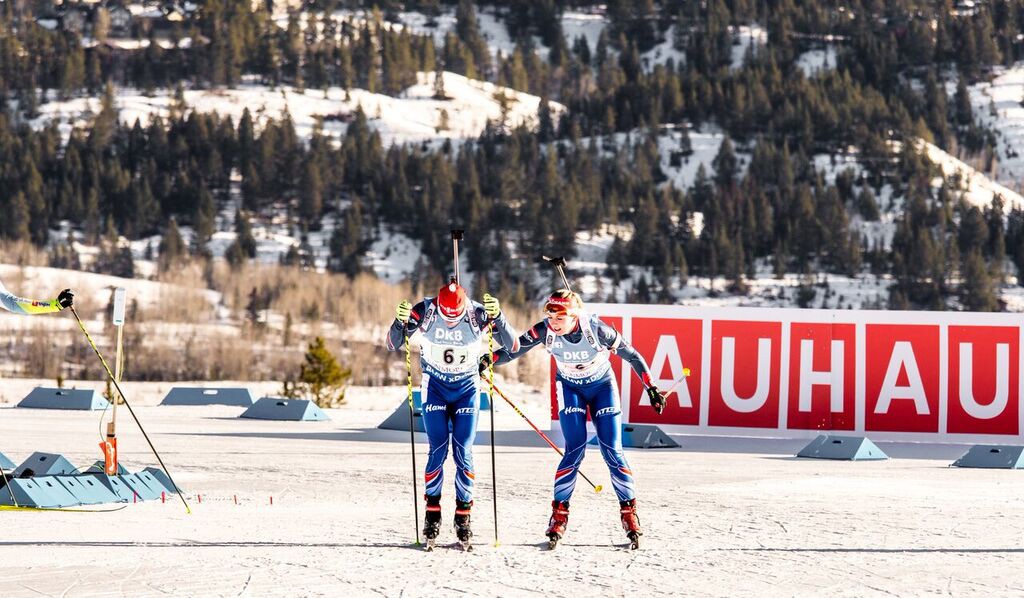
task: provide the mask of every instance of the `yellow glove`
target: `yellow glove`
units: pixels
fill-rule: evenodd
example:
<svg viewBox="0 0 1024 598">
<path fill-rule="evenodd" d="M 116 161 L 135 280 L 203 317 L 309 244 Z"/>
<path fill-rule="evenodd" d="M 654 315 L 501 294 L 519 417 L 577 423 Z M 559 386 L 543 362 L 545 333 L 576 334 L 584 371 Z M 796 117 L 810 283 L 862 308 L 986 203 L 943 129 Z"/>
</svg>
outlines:
<svg viewBox="0 0 1024 598">
<path fill-rule="evenodd" d="M 404 324 L 408 322 L 412 306 L 407 300 L 402 300 L 396 308 L 396 318 Z"/>
<path fill-rule="evenodd" d="M 501 311 L 499 299 L 487 293 L 485 293 L 483 297 L 485 312 L 492 319 L 499 317 Z"/>
</svg>

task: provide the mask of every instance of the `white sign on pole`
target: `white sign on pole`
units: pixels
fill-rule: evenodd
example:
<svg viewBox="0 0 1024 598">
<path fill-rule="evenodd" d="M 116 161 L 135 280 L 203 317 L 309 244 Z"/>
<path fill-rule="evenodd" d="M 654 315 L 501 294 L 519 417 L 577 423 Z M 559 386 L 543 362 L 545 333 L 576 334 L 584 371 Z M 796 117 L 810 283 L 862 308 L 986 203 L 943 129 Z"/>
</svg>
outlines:
<svg viewBox="0 0 1024 598">
<path fill-rule="evenodd" d="M 126 299 L 126 289 L 121 287 L 115 289 L 114 293 L 113 316 L 112 321 L 115 326 L 123 326 L 125 321 Z"/>
</svg>

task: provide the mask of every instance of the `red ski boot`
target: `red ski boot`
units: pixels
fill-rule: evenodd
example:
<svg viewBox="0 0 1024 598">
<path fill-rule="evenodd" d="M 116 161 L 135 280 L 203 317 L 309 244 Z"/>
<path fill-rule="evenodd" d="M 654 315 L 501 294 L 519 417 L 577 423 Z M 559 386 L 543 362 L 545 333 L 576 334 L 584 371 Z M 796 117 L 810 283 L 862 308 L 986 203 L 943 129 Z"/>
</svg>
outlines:
<svg viewBox="0 0 1024 598">
<path fill-rule="evenodd" d="M 636 511 L 636 500 L 632 499 L 627 501 L 620 501 L 620 513 L 622 526 L 628 537 L 631 543 L 631 549 L 639 549 L 639 540 L 643 533 L 640 524 L 639 518 Z"/>
<path fill-rule="evenodd" d="M 563 536 L 566 530 L 569 511 L 569 503 L 565 501 L 552 501 L 552 513 L 546 534 L 549 540 L 548 546 L 549 550 L 554 549 L 558 542 Z"/>
</svg>

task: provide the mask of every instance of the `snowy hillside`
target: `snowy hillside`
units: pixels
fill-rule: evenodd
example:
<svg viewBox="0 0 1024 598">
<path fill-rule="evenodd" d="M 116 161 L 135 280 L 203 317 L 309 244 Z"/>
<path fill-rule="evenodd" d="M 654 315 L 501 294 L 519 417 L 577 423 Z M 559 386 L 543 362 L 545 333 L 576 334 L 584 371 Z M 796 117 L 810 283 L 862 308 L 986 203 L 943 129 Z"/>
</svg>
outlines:
<svg viewBox="0 0 1024 598">
<path fill-rule="evenodd" d="M 982 82 L 968 88 L 974 116 L 986 127 L 994 131 L 997 135 L 998 161 L 995 178 L 999 183 L 1016 190 L 1024 190 L 1024 108 L 1021 104 L 1021 100 L 1024 95 L 1024 64 L 1017 64 L 1009 68 L 998 66 L 994 68 L 995 76 L 990 82 Z M 955 91 L 955 81 L 947 83 L 947 91 L 951 96 Z"/>
<path fill-rule="evenodd" d="M 455 8 L 445 7 L 434 16 L 414 11 L 399 11 L 382 15 L 382 26 L 386 29 L 396 31 L 407 30 L 418 35 L 429 35 L 437 48 L 443 48 L 446 35 L 455 31 L 457 22 Z M 515 51 L 516 43 L 508 31 L 502 11 L 480 5 L 476 12 L 477 26 L 493 57 L 502 56 L 508 57 Z M 589 12 L 567 10 L 563 12 L 561 19 L 563 33 L 570 46 L 577 37 L 584 36 L 592 52 L 596 47 L 601 33 L 608 24 L 602 8 Z M 352 23 L 357 28 L 373 17 L 370 11 L 342 9 L 330 13 L 333 19 Z M 546 60 L 550 51 L 535 35 L 532 45 L 540 57 Z M 273 17 L 278 27 L 287 28 L 289 17 L 287 13 L 278 13 Z M 307 29 L 310 13 L 302 12 L 297 16 L 300 27 Z M 321 28 L 318 24 L 318 35 Z"/>
<path fill-rule="evenodd" d="M 359 89 L 298 90 L 289 86 L 274 88 L 262 85 L 242 85 L 235 89 L 185 90 L 185 103 L 195 110 L 229 116 L 237 123 L 246 107 L 255 119 L 268 118 L 280 119 L 286 112 L 291 116 L 299 136 L 308 137 L 320 122 L 325 134 L 336 137 L 344 133 L 353 114 L 360 106 L 369 119 L 370 125 L 380 132 L 384 145 L 412 143 L 450 138 L 455 139 L 474 138 L 481 134 L 489 121 L 498 121 L 502 115 L 498 96 L 504 94 L 509 100 L 508 126 L 514 127 L 523 124 L 535 126 L 540 97 L 445 72 L 444 79 L 447 100 L 434 100 L 434 73 L 418 73 L 418 84 L 409 88 L 398 98 Z M 137 119 L 145 126 L 153 115 L 167 116 L 173 104 L 173 93 L 167 89 L 149 97 L 136 90 L 118 90 L 116 101 L 121 121 L 130 124 Z M 100 109 L 100 98 L 78 98 L 73 100 L 46 102 L 39 107 L 40 116 L 31 122 L 38 129 L 56 118 L 64 135 L 68 135 L 72 127 L 84 125 L 87 117 Z M 552 116 L 556 119 L 566 109 L 561 104 L 551 103 Z"/>
<path fill-rule="evenodd" d="M 1024 197 L 1001 184 L 993 181 L 987 176 L 930 143 L 920 141 L 919 146 L 931 162 L 939 166 L 947 180 L 959 181 L 964 197 L 969 203 L 980 207 L 989 206 L 996 195 L 1001 196 L 1004 202 L 1004 207 L 1007 211 L 1013 207 L 1024 208 Z"/>
<path fill-rule="evenodd" d="M 680 286 L 678 281 L 673 281 L 672 293 L 679 305 L 718 307 L 793 307 L 798 304 L 797 295 L 802 285 L 807 287 L 802 293 L 814 293 L 808 301 L 808 307 L 846 309 L 880 308 L 886 304 L 890 280 L 867 274 L 854 278 L 832 274 L 821 274 L 809 281 L 801 280 L 799 276 L 788 274 L 781 278 L 775 278 L 768 263 L 758 263 L 755 277 L 747 281 L 751 291 L 745 295 L 736 295 L 727 291 L 730 281 L 721 277 L 713 278 L 690 276 L 685 286 Z M 613 287 L 613 279 L 607 272 L 608 252 L 616 237 L 627 242 L 634 234 L 630 226 L 605 226 L 597 233 L 578 233 L 576 239 L 577 258 L 570 260 L 570 266 L 579 291 L 589 300 L 624 302 L 644 277 L 649 283 L 653 278 L 650 272 L 638 267 L 629 267 L 629 277 L 620 281 L 618 287 Z"/>
<path fill-rule="evenodd" d="M 735 69 L 740 68 L 743 64 L 748 50 L 755 52 L 767 43 L 767 31 L 760 25 L 755 24 L 730 27 L 733 39 L 730 68 Z M 672 25 L 665 33 L 663 41 L 650 50 L 640 56 L 645 69 L 649 71 L 658 65 L 666 64 L 670 59 L 678 66 L 686 63 L 685 53 L 675 48 L 676 25 Z"/>
<path fill-rule="evenodd" d="M 813 77 L 826 71 L 834 69 L 837 63 L 837 54 L 835 46 L 831 45 L 823 49 L 815 49 L 804 52 L 797 58 L 796 63 L 797 67 L 801 69 L 807 77 Z"/>
</svg>

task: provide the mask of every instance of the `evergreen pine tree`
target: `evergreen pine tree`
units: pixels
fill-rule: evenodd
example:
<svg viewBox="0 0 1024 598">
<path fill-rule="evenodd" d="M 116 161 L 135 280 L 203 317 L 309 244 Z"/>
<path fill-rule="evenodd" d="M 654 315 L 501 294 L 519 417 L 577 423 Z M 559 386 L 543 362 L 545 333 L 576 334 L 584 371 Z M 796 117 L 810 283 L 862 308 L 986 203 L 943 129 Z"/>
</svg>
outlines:
<svg viewBox="0 0 1024 598">
<path fill-rule="evenodd" d="M 311 396 L 317 405 L 325 408 L 338 406 L 345 403 L 345 394 L 347 383 L 351 376 L 353 371 L 341 367 L 332 353 L 327 349 L 323 338 L 318 336 L 308 346 L 304 359 L 305 363 L 300 366 L 299 380 L 302 384 L 307 395 Z"/>
</svg>

